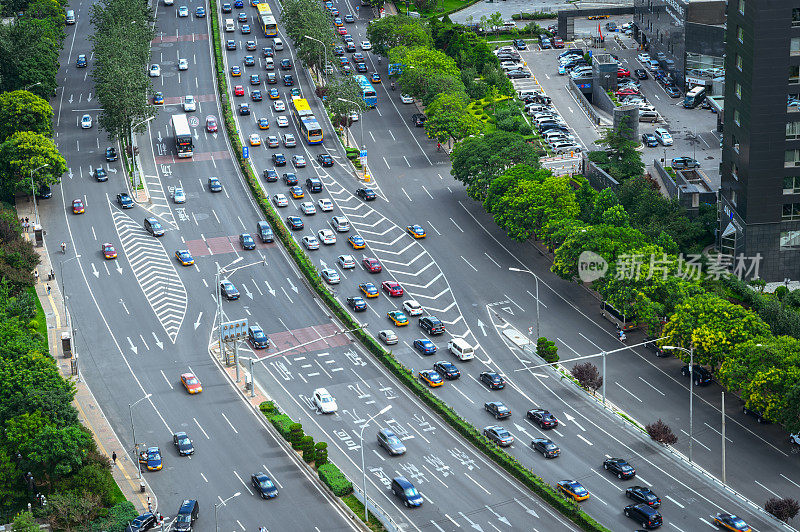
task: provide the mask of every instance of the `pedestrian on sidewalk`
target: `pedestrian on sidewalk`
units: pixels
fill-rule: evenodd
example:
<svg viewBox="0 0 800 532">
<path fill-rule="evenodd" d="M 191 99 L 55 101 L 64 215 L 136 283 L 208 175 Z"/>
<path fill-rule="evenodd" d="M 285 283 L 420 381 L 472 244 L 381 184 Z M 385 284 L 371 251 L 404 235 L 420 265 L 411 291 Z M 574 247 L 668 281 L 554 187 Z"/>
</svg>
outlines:
<svg viewBox="0 0 800 532">
<path fill-rule="evenodd" d="M 112 462 L 114 465 L 116 464 L 117 456 L 115 451 L 112 451 Z"/>
<path fill-rule="evenodd" d="M 47 295 L 50 295 L 51 293 L 51 288 L 49 284 L 47 285 L 46 286 Z"/>
<path fill-rule="evenodd" d="M 33 274 L 34 274 L 35 282 L 38 283 L 39 279 L 38 269 L 34 269 Z"/>
<path fill-rule="evenodd" d="M 51 268 L 49 276 L 51 280 L 54 280 L 55 278 L 55 274 L 53 269 Z"/>
</svg>

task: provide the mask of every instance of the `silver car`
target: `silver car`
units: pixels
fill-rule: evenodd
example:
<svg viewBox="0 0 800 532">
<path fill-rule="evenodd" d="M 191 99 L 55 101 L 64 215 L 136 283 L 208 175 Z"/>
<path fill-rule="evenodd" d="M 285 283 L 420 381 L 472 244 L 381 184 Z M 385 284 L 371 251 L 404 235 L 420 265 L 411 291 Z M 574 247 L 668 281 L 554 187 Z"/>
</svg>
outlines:
<svg viewBox="0 0 800 532">
<path fill-rule="evenodd" d="M 397 344 L 399 340 L 397 336 L 394 331 L 386 329 L 388 330 L 383 330 L 379 331 L 378 336 L 379 338 L 384 344 L 389 345 Z"/>
<path fill-rule="evenodd" d="M 378 444 L 386 450 L 391 456 L 396 456 L 405 454 L 406 448 L 401 441 L 392 430 L 385 428 L 379 430 L 377 436 Z"/>
<path fill-rule="evenodd" d="M 350 224 L 348 220 L 343 216 L 334 216 L 330 222 L 331 227 L 338 232 L 348 232 L 350 229 Z"/>
</svg>

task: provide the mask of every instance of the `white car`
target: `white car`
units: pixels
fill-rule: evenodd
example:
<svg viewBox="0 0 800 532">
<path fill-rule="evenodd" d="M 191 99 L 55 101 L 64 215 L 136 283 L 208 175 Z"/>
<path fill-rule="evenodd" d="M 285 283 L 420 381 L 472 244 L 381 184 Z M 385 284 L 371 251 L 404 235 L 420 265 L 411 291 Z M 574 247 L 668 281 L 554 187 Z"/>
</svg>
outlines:
<svg viewBox="0 0 800 532">
<path fill-rule="evenodd" d="M 297 144 L 295 136 L 291 133 L 288 133 L 283 135 L 283 143 L 285 147 L 296 147 Z"/>
<path fill-rule="evenodd" d="M 84 114 L 81 119 L 80 124 L 82 129 L 90 129 L 92 126 L 92 117 L 88 114 Z"/>
<path fill-rule="evenodd" d="M 178 68 L 180 70 L 188 70 L 189 65 L 188 64 L 188 60 L 184 58 L 180 58 L 182 59 L 179 59 Z"/>
<path fill-rule="evenodd" d="M 397 336 L 394 331 L 390 330 L 381 330 L 378 334 L 379 339 L 385 343 L 383 344 L 390 345 L 397 344 L 399 340 Z"/>
<path fill-rule="evenodd" d="M 332 245 L 336 243 L 336 237 L 333 231 L 326 228 L 327 229 L 322 229 L 318 231 L 318 236 L 322 243 L 326 245 Z"/>
<path fill-rule="evenodd" d="M 335 400 L 325 388 L 319 388 L 313 391 L 313 401 L 319 411 L 324 414 L 335 413 L 338 408 Z"/>
<path fill-rule="evenodd" d="M 161 73 L 160 70 L 160 66 L 157 64 L 152 64 L 149 70 L 149 76 L 152 77 L 159 77 Z"/>
<path fill-rule="evenodd" d="M 640 53 L 642 54 L 638 54 L 637 59 L 642 63 L 649 65 L 651 58 L 648 53 Z"/>
<path fill-rule="evenodd" d="M 287 117 L 282 115 L 281 116 L 277 116 L 275 119 L 278 127 L 288 127 L 289 125 L 289 121 Z"/>
<path fill-rule="evenodd" d="M 403 302 L 403 310 L 410 316 L 417 316 L 423 314 L 423 309 L 421 305 L 416 301 L 412 299 Z"/>
<path fill-rule="evenodd" d="M 359 120 L 359 116 L 358 112 L 355 111 L 351 111 L 349 116 L 351 121 L 355 122 Z"/>
<path fill-rule="evenodd" d="M 333 210 L 333 204 L 331 200 L 327 198 L 323 198 L 318 201 L 319 208 L 320 206 L 321 211 L 325 212 L 329 212 Z"/>
<path fill-rule="evenodd" d="M 659 142 L 664 146 L 669 146 L 673 145 L 673 139 L 670 133 L 666 129 L 662 128 L 658 128 L 654 131 L 654 135 Z"/>
<path fill-rule="evenodd" d="M 282 100 L 278 99 L 280 100 L 274 100 L 273 103 L 273 107 L 276 112 L 282 112 L 286 110 L 286 108 L 285 104 Z"/>
<path fill-rule="evenodd" d="M 273 196 L 273 203 L 278 207 L 287 207 L 288 205 L 288 201 L 287 197 L 283 194 L 282 193 L 278 193 Z"/>
<path fill-rule="evenodd" d="M 356 267 L 356 262 L 352 255 L 347 254 L 345 255 L 340 255 L 337 259 L 339 266 L 343 269 L 352 269 Z"/>
<path fill-rule="evenodd" d="M 176 204 L 182 204 L 186 202 L 186 197 L 184 191 L 181 187 L 176 187 L 173 192 L 173 199 Z"/>
<path fill-rule="evenodd" d="M 178 9 L 178 16 L 181 17 L 188 17 L 189 13 L 188 8 L 187 6 L 180 6 Z"/>
<path fill-rule="evenodd" d="M 196 101 L 192 95 L 185 95 L 183 103 L 183 108 L 185 112 L 191 112 L 196 111 Z"/>
<path fill-rule="evenodd" d="M 320 243 L 318 239 L 312 235 L 307 235 L 302 238 L 303 245 L 309 250 L 318 250 L 320 246 Z"/>
<path fill-rule="evenodd" d="M 324 268 L 320 273 L 323 279 L 329 284 L 336 284 L 340 283 L 340 277 L 337 271 L 333 269 L 329 268 Z"/>
<path fill-rule="evenodd" d="M 402 103 L 405 104 L 412 104 L 414 100 L 413 99 L 410 95 L 402 94 L 401 94 L 400 98 Z"/>
<path fill-rule="evenodd" d="M 361 42 L 361 46 L 362 50 L 367 51 L 372 49 L 372 46 L 370 42 L 371 41 L 365 40 Z"/>
<path fill-rule="evenodd" d="M 316 213 L 316 209 L 313 203 L 314 202 L 307 201 L 309 202 L 303 202 L 300 206 L 300 210 L 306 215 L 313 215 Z"/>
</svg>

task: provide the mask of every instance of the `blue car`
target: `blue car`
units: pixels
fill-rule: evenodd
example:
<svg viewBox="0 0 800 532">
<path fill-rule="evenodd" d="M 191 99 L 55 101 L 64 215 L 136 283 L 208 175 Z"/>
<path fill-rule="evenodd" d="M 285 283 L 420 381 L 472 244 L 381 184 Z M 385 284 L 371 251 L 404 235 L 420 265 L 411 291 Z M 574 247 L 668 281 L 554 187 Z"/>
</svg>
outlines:
<svg viewBox="0 0 800 532">
<path fill-rule="evenodd" d="M 250 326 L 248 330 L 248 338 L 254 349 L 265 349 L 269 347 L 269 340 L 267 336 L 260 327 L 256 326 Z"/>
<path fill-rule="evenodd" d="M 195 11 L 195 16 L 198 18 L 205 18 L 206 12 L 205 13 L 205 8 L 201 6 L 198 6 Z"/>
<path fill-rule="evenodd" d="M 157 471 L 162 469 L 163 465 L 159 447 L 151 447 L 146 450 L 141 452 L 139 458 L 139 463 L 146 466 L 147 470 L 152 471 Z"/>
<path fill-rule="evenodd" d="M 223 3 L 221 9 L 223 13 L 231 13 L 232 9 L 232 7 L 230 3 Z"/>
<path fill-rule="evenodd" d="M 238 8 L 242 8 L 244 7 L 244 3 L 243 0 L 235 0 L 234 7 Z"/>
<path fill-rule="evenodd" d="M 269 476 L 263 473 L 256 473 L 251 476 L 251 481 L 257 493 L 264 499 L 273 498 L 278 495 L 278 490 Z"/>
<path fill-rule="evenodd" d="M 79 54 L 77 58 L 76 63 L 76 67 L 81 68 L 86 67 L 87 65 L 87 60 L 86 55 L 82 54 Z"/>
<path fill-rule="evenodd" d="M 272 155 L 273 164 L 276 166 L 285 166 L 286 164 L 286 159 L 284 154 L 278 153 L 276 153 Z"/>
<path fill-rule="evenodd" d="M 423 354 L 428 355 L 432 355 L 437 351 L 437 347 L 433 343 L 433 342 L 427 339 L 416 339 L 413 343 L 414 348 Z"/>
</svg>

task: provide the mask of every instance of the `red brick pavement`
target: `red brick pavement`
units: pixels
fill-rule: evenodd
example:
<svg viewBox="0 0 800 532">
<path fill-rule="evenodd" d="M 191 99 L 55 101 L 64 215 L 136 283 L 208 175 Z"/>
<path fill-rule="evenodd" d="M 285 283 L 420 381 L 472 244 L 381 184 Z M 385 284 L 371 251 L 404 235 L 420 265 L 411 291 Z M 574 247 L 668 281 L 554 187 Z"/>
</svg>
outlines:
<svg viewBox="0 0 800 532">
<path fill-rule="evenodd" d="M 207 40 L 209 38 L 207 33 L 197 33 L 199 34 L 175 35 L 170 35 L 158 36 L 154 38 L 151 42 L 151 44 L 157 44 L 171 42 L 184 42 L 189 41 L 191 42 Z"/>
</svg>

